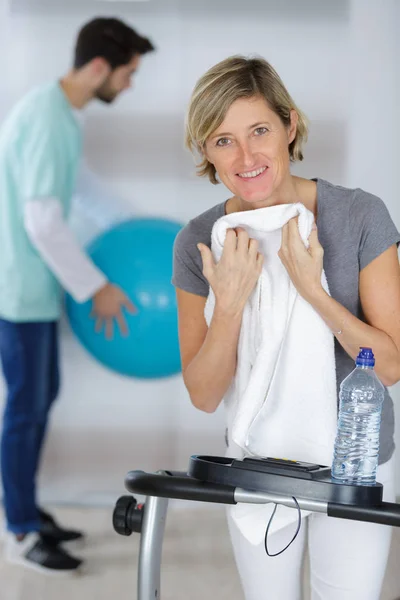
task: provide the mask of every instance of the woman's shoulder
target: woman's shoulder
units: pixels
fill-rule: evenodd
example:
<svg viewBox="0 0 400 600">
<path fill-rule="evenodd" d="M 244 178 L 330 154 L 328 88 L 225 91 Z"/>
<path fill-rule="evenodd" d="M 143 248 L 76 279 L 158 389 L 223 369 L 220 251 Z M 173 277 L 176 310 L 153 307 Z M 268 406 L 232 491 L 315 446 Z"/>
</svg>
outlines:
<svg viewBox="0 0 400 600">
<path fill-rule="evenodd" d="M 197 253 L 197 244 L 201 242 L 202 243 L 211 246 L 211 235 L 213 226 L 217 220 L 225 214 L 225 202 L 216 205 L 193 218 L 179 231 L 175 241 L 175 252 L 182 253 L 195 251 Z"/>
<path fill-rule="evenodd" d="M 389 247 L 400 242 L 400 234 L 384 201 L 379 197 L 360 188 L 348 188 L 320 180 L 318 184 L 321 192 L 321 212 L 319 216 L 323 233 L 332 240 L 337 239 L 342 243 L 345 238 L 351 237 L 358 249 L 360 270 Z"/>
<path fill-rule="evenodd" d="M 359 187 L 352 188 L 339 185 L 323 179 L 317 179 L 319 203 L 324 212 L 337 213 L 342 219 L 346 217 L 361 222 L 375 216 L 389 216 L 389 212 L 387 207 L 383 200 L 378 196 Z"/>
<path fill-rule="evenodd" d="M 382 200 L 377 196 L 359 187 L 352 188 L 339 185 L 323 179 L 318 178 L 314 181 L 317 181 L 318 191 L 321 196 L 329 199 L 333 199 L 345 201 L 349 203 L 358 202 L 368 202 L 366 203 L 382 202 Z"/>
</svg>

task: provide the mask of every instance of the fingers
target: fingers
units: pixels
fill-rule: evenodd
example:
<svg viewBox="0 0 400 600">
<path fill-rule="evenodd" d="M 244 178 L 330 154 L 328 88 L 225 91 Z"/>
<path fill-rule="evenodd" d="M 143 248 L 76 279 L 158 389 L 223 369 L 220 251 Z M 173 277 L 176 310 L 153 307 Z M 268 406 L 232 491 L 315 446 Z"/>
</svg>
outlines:
<svg viewBox="0 0 400 600">
<path fill-rule="evenodd" d="M 95 332 L 99 334 L 102 333 L 104 328 L 105 328 L 105 337 L 109 340 L 113 338 L 113 322 L 112 318 L 107 318 L 105 319 L 97 317 L 99 318 L 96 318 L 95 327 Z"/>
<path fill-rule="evenodd" d="M 324 254 L 323 248 L 319 241 L 318 236 L 317 229 L 315 225 L 315 228 L 313 227 L 310 234 L 308 239 L 309 243 L 309 253 L 313 256 L 320 256 Z"/>
<path fill-rule="evenodd" d="M 123 312 L 121 311 L 117 316 L 116 318 L 118 325 L 120 331 L 123 336 L 127 336 L 129 333 L 129 328 Z"/>
<path fill-rule="evenodd" d="M 287 256 L 304 252 L 308 251 L 303 242 L 301 238 L 298 226 L 298 217 L 292 217 L 282 228 L 282 238 L 281 247 L 279 253 L 278 253 L 281 258 L 285 255 Z"/>
<path fill-rule="evenodd" d="M 113 319 L 111 318 L 107 318 L 105 321 L 105 335 L 108 340 L 111 340 L 113 337 L 113 328 L 114 330 Z"/>
<path fill-rule="evenodd" d="M 230 228 L 226 230 L 226 235 L 223 248 L 223 254 L 227 255 L 236 251 L 236 250 L 246 252 L 250 251 L 255 255 L 258 248 L 258 242 L 254 239 L 249 237 L 248 232 L 242 227 L 238 227 L 234 229 Z M 202 243 L 198 243 L 197 246 L 201 255 L 203 263 L 203 272 L 205 268 L 209 270 L 215 266 L 211 251 L 208 246 Z"/>
<path fill-rule="evenodd" d="M 309 245 L 308 250 L 302 240 L 298 226 L 298 217 L 296 217 L 287 222 L 288 228 L 288 239 L 290 248 L 292 248 L 297 252 L 307 252 L 313 256 L 319 256 L 323 253 L 323 249 L 318 239 L 317 228 L 315 222 L 313 222 L 310 234 L 308 238 Z"/>
<path fill-rule="evenodd" d="M 286 249 L 288 246 L 288 239 L 289 235 L 288 224 L 287 222 L 282 228 L 281 245 L 281 250 Z"/>
<path fill-rule="evenodd" d="M 237 235 L 238 241 L 237 246 L 237 250 L 248 254 L 249 258 L 256 263 L 257 270 L 260 274 L 262 268 L 263 262 L 263 255 L 259 251 L 259 242 L 255 238 L 251 238 L 247 232 L 247 231 L 242 228 L 237 228 Z"/>
<path fill-rule="evenodd" d="M 226 230 L 226 235 L 224 245 L 223 252 L 233 252 L 236 250 L 238 241 L 237 232 L 235 229 L 230 228 Z M 237 228 L 238 231 L 241 228 Z"/>
<path fill-rule="evenodd" d="M 101 333 L 102 330 L 104 325 L 103 319 L 99 317 L 96 317 L 95 326 L 95 332 L 97 333 Z"/>
<path fill-rule="evenodd" d="M 264 259 L 263 255 L 261 253 L 257 253 L 256 264 L 257 268 L 259 273 L 261 273 L 263 265 Z"/>
<path fill-rule="evenodd" d="M 123 305 L 127 310 L 130 314 L 137 314 L 138 310 L 138 309 L 133 303 L 126 295 L 123 304 Z"/>
<path fill-rule="evenodd" d="M 211 250 L 205 244 L 199 243 L 197 246 L 201 255 L 203 267 L 203 272 L 207 279 L 212 273 L 215 266 Z"/>
<path fill-rule="evenodd" d="M 258 240 L 251 238 L 246 230 L 242 227 L 238 227 L 234 229 L 227 229 L 226 238 L 223 250 L 223 255 L 228 256 L 232 256 L 236 252 L 244 254 L 248 254 L 250 258 L 257 260 L 259 245 Z"/>
<path fill-rule="evenodd" d="M 248 249 L 249 255 L 255 258 L 257 258 L 258 253 L 259 254 L 258 250 L 259 248 L 259 244 L 257 240 L 253 238 L 250 238 L 248 246 Z"/>
<path fill-rule="evenodd" d="M 255 238 L 251 238 L 246 230 L 241 227 L 235 229 L 237 237 L 237 250 L 245 252 L 249 252 L 251 254 L 255 256 L 257 255 L 259 244 Z"/>
<path fill-rule="evenodd" d="M 114 338 L 114 319 L 111 317 L 103 319 L 104 318 L 96 318 L 95 327 L 95 333 L 100 334 L 104 331 L 106 339 L 111 340 Z M 117 315 L 115 316 L 118 326 L 121 335 L 125 336 L 129 335 L 129 329 L 127 321 L 122 311 Z"/>
<path fill-rule="evenodd" d="M 235 230 L 237 238 L 237 243 L 236 247 L 239 252 L 248 252 L 250 239 L 248 234 L 246 230 L 240 227 L 239 227 Z"/>
<path fill-rule="evenodd" d="M 288 221 L 286 225 L 287 227 L 287 241 L 290 247 L 301 247 L 305 248 L 304 244 L 301 238 L 298 223 L 298 217 L 294 217 Z"/>
</svg>

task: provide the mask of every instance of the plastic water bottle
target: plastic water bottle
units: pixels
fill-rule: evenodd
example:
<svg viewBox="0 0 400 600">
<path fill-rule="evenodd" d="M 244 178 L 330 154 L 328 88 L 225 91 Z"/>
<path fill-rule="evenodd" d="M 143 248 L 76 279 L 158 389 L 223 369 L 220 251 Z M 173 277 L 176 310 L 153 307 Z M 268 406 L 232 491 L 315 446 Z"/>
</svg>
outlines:
<svg viewBox="0 0 400 600">
<path fill-rule="evenodd" d="M 344 483 L 362 485 L 370 485 L 376 483 L 376 472 L 378 464 L 379 446 L 379 437 L 382 406 L 384 398 L 384 387 L 374 372 L 375 359 L 371 348 L 361 347 L 355 363 L 356 367 L 341 383 L 339 396 L 340 402 L 339 409 L 338 428 L 335 442 L 333 463 L 331 471 L 333 480 Z"/>
</svg>

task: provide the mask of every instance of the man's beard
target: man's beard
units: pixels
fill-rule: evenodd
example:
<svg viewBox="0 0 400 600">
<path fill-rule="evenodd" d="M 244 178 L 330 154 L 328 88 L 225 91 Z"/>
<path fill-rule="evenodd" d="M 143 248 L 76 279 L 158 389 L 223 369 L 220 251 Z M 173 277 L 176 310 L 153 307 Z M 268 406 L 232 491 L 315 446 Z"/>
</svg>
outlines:
<svg viewBox="0 0 400 600">
<path fill-rule="evenodd" d="M 98 89 L 95 95 L 96 98 L 102 102 L 108 104 L 110 104 L 114 102 L 118 95 L 117 93 L 110 90 L 108 90 L 103 87 L 99 89 Z"/>
</svg>

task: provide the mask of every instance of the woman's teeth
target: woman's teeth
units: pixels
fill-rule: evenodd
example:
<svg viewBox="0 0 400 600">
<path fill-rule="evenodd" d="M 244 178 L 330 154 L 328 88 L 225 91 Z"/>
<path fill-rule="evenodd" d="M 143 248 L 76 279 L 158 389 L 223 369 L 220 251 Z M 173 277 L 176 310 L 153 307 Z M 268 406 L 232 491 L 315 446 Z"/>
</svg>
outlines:
<svg viewBox="0 0 400 600">
<path fill-rule="evenodd" d="M 239 173 L 239 176 L 242 178 L 251 178 L 255 177 L 259 175 L 265 171 L 267 167 L 262 167 L 262 168 L 252 171 L 243 173 Z"/>
</svg>

